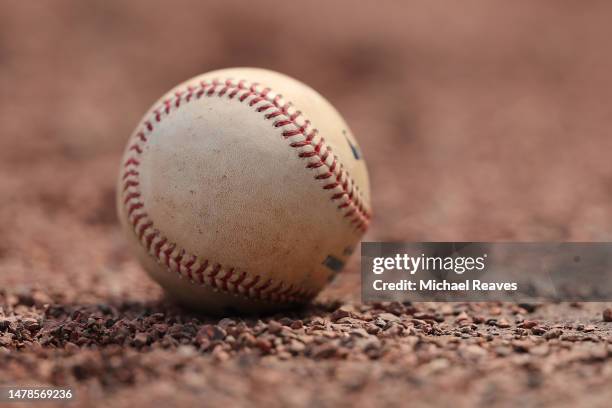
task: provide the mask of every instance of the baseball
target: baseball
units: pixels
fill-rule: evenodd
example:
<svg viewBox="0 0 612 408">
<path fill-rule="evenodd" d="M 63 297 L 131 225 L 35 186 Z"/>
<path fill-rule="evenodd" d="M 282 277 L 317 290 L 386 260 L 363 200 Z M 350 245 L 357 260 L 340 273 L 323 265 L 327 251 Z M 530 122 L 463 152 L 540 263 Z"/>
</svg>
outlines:
<svg viewBox="0 0 612 408">
<path fill-rule="evenodd" d="M 283 74 L 255 68 L 232 68 L 210 72 L 191 79 L 169 91 L 146 113 L 128 141 L 122 161 L 118 186 L 118 211 L 121 222 L 145 270 L 178 302 L 208 312 L 219 313 L 271 311 L 308 302 L 340 271 L 358 244 L 370 220 L 370 201 L 367 169 L 357 142 L 344 120 L 332 105 L 312 88 Z"/>
</svg>

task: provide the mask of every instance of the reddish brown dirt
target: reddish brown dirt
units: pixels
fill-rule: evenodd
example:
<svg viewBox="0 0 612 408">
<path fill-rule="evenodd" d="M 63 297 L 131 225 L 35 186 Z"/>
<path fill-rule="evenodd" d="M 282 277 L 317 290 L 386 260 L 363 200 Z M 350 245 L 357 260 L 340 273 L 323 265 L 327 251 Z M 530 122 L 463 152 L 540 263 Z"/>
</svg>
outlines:
<svg viewBox="0 0 612 408">
<path fill-rule="evenodd" d="M 258 66 L 285 72 L 319 89 L 340 109 L 358 137 L 370 167 L 375 218 L 366 240 L 560 240 L 609 241 L 612 237 L 612 137 L 612 94 L 609 3 L 468 1 L 435 5 L 416 2 L 217 2 L 92 1 L 19 2 L 7 0 L 0 11 L 0 299 L 0 384 L 72 386 L 79 405 L 130 406 L 157 404 L 251 406 L 399 406 L 408 403 L 419 406 L 607 406 L 612 396 L 612 323 L 603 322 L 604 304 L 546 304 L 536 308 L 504 304 L 470 304 L 360 305 L 356 258 L 347 270 L 308 310 L 261 319 L 215 319 L 191 314 L 164 301 L 161 290 L 147 278 L 129 252 L 117 224 L 114 207 L 114 185 L 123 143 L 145 110 L 163 92 L 192 75 L 226 66 Z"/>
</svg>

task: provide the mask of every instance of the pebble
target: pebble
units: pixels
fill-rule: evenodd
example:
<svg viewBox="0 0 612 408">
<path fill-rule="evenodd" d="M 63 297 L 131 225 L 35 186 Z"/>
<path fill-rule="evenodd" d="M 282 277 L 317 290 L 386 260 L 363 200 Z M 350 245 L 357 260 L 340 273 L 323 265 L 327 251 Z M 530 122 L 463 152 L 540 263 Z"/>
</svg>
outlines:
<svg viewBox="0 0 612 408">
<path fill-rule="evenodd" d="M 379 319 L 390 322 L 400 322 L 401 320 L 399 317 L 393 314 L 389 313 L 380 313 L 378 316 Z"/>
<path fill-rule="evenodd" d="M 436 314 L 427 312 L 416 312 L 418 313 L 414 313 L 413 316 L 415 319 L 424 320 L 436 320 L 437 316 Z"/>
<path fill-rule="evenodd" d="M 460 323 L 465 321 L 469 321 L 470 319 L 470 318 L 465 311 L 463 311 L 457 315 L 455 319 L 456 324 L 457 323 Z"/>
<path fill-rule="evenodd" d="M 507 319 L 503 318 L 502 318 L 498 320 L 496 325 L 500 328 L 508 328 L 511 326 Z"/>
<path fill-rule="evenodd" d="M 525 320 L 518 326 L 527 329 L 531 329 L 537 326 L 538 326 L 539 323 L 537 321 L 533 320 Z"/>
<path fill-rule="evenodd" d="M 533 345 L 533 343 L 529 341 L 525 340 L 515 340 L 511 342 L 512 346 L 515 351 L 524 353 L 525 352 L 529 352 L 530 349 Z"/>
<path fill-rule="evenodd" d="M 232 319 L 228 318 L 223 318 L 218 322 L 218 326 L 224 329 L 227 329 L 228 327 L 236 325 L 236 321 Z"/>
<path fill-rule="evenodd" d="M 227 336 L 227 332 L 219 325 L 212 325 L 208 324 L 202 326 L 197 333 L 196 338 L 201 338 L 199 339 L 205 338 L 208 340 L 223 340 Z"/>
<path fill-rule="evenodd" d="M 368 323 L 365 324 L 365 329 L 368 334 L 376 334 L 380 332 L 381 330 L 381 328 L 374 324 L 368 322 Z"/>
<path fill-rule="evenodd" d="M 352 313 L 348 310 L 341 308 L 336 310 L 335 310 L 330 317 L 333 322 L 337 321 L 344 318 L 351 317 Z"/>
<path fill-rule="evenodd" d="M 271 334 L 279 334 L 282 330 L 283 326 L 281 323 L 274 320 L 272 320 L 268 322 L 268 332 Z"/>
<path fill-rule="evenodd" d="M 8 347 L 11 346 L 13 339 L 13 334 L 11 333 L 6 333 L 0 336 L 0 346 Z"/>
<path fill-rule="evenodd" d="M 330 342 L 328 342 L 317 346 L 313 348 L 310 354 L 315 358 L 319 359 L 323 359 L 330 358 L 336 355 L 338 347 Z"/>
<path fill-rule="evenodd" d="M 510 347 L 500 346 L 501 347 L 496 347 L 494 350 L 497 355 L 502 357 L 509 356 L 511 353 L 512 355 L 512 350 Z"/>
<path fill-rule="evenodd" d="M 569 334 L 564 334 L 560 336 L 560 340 L 574 342 L 579 341 L 583 339 L 583 336 L 573 333 L 567 333 Z"/>
<path fill-rule="evenodd" d="M 149 337 L 147 333 L 139 333 L 134 336 L 134 340 L 133 342 L 136 347 L 141 347 L 147 345 L 148 341 L 149 341 Z"/>
<path fill-rule="evenodd" d="M 477 324 L 481 324 L 485 322 L 486 320 L 484 316 L 481 315 L 477 315 L 473 317 L 473 322 Z"/>
<path fill-rule="evenodd" d="M 255 343 L 255 346 L 265 354 L 267 354 L 271 352 L 272 348 L 272 344 L 268 339 L 262 338 L 258 338 Z"/>
<path fill-rule="evenodd" d="M 304 325 L 302 320 L 296 320 L 292 322 L 290 326 L 292 330 L 293 329 L 296 330 L 301 329 Z"/>
<path fill-rule="evenodd" d="M 244 332 L 240 334 L 238 338 L 238 342 L 248 347 L 253 347 L 257 344 L 257 340 L 254 335 L 248 332 Z"/>
<path fill-rule="evenodd" d="M 563 330 L 559 329 L 553 329 L 544 333 L 544 338 L 548 340 L 558 338 L 563 334 Z"/>
<path fill-rule="evenodd" d="M 293 340 L 289 343 L 288 350 L 291 352 L 295 354 L 299 354 L 303 352 L 305 350 L 306 346 L 301 342 L 297 340 Z"/>
</svg>

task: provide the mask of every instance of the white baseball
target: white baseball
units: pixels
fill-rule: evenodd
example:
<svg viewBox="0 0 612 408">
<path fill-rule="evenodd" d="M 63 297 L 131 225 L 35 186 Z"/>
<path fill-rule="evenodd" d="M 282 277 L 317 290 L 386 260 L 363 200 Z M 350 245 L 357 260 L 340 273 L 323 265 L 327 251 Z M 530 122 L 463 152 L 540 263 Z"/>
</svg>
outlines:
<svg viewBox="0 0 612 408">
<path fill-rule="evenodd" d="M 161 98 L 144 117 L 129 140 L 123 158 L 118 187 L 118 205 L 119 217 L 131 240 L 146 271 L 180 303 L 215 313 L 269 311 L 311 300 L 343 266 L 366 230 L 370 217 L 370 202 L 367 170 L 356 141 L 344 120 L 329 102 L 308 86 L 282 74 L 262 69 L 232 68 L 206 73 L 177 86 Z"/>
</svg>

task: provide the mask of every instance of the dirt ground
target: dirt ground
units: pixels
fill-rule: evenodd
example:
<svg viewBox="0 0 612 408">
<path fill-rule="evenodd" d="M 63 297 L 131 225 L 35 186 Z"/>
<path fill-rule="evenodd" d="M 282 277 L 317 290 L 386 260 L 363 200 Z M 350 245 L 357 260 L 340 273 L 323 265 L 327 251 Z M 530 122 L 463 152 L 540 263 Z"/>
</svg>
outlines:
<svg viewBox="0 0 612 408">
<path fill-rule="evenodd" d="M 127 249 L 115 215 L 114 190 L 122 147 L 141 116 L 157 97 L 186 78 L 214 69 L 231 66 L 257 66 L 285 72 L 319 89 L 343 113 L 359 140 L 370 169 L 374 218 L 365 239 L 373 241 L 612 241 L 612 137 L 612 68 L 610 2 L 460 2 L 279 2 L 27 1 L 3 0 L 0 9 L 0 373 L 0 384 L 70 386 L 76 391 L 75 405 L 130 407 L 166 404 L 180 406 L 460 406 L 609 406 L 612 393 L 612 323 L 603 321 L 607 304 L 360 304 L 358 258 L 308 309 L 259 319 L 231 316 L 222 320 L 190 313 L 167 302 Z"/>
</svg>

